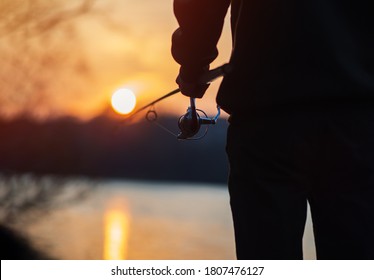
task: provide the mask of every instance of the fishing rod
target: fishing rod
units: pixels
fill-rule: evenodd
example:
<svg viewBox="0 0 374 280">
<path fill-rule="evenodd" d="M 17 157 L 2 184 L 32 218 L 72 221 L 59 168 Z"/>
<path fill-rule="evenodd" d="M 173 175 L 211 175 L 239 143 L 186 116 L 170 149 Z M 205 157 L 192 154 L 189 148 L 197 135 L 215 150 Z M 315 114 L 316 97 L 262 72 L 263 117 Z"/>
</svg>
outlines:
<svg viewBox="0 0 374 280">
<path fill-rule="evenodd" d="M 177 135 L 177 139 L 184 140 L 196 140 L 200 139 L 206 135 L 207 129 L 202 136 L 197 138 L 193 138 L 199 132 L 202 125 L 215 125 L 220 115 L 220 108 L 217 104 L 217 112 L 216 116 L 209 118 L 205 112 L 201 110 L 196 108 L 195 98 L 190 98 L 190 105 L 184 115 L 180 117 L 178 121 L 178 126 L 181 132 Z M 148 121 L 155 122 L 157 119 L 157 112 L 153 109 L 154 105 L 165 99 L 174 95 L 182 91 L 178 88 L 166 94 L 144 106 L 135 111 L 134 113 L 129 116 L 130 118 L 148 108 L 150 108 L 146 114 L 146 118 Z M 225 75 L 231 71 L 231 67 L 228 63 L 223 65 L 209 71 L 202 76 L 200 80 L 200 85 L 209 84 L 218 78 Z M 167 128 L 160 126 L 169 132 Z M 203 116 L 199 115 L 202 114 Z"/>
</svg>

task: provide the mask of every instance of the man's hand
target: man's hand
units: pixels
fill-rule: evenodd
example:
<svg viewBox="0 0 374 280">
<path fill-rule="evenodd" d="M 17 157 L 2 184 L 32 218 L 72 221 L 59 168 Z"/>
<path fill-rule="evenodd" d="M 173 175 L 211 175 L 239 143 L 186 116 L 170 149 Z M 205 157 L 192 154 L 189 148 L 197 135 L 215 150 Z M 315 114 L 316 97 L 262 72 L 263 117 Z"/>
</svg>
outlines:
<svg viewBox="0 0 374 280">
<path fill-rule="evenodd" d="M 177 83 L 183 95 L 194 98 L 202 98 L 209 86 L 209 84 L 204 83 L 203 79 L 205 74 L 209 72 L 209 68 L 208 66 L 198 70 L 185 67 L 182 66 L 180 69 L 180 72 L 176 80 L 176 84 Z"/>
<path fill-rule="evenodd" d="M 180 75 L 177 78 L 176 83 L 178 84 L 182 94 L 189 97 L 196 98 L 202 98 L 209 86 L 209 84 L 194 83 L 190 83 L 186 82 L 182 79 Z"/>
</svg>

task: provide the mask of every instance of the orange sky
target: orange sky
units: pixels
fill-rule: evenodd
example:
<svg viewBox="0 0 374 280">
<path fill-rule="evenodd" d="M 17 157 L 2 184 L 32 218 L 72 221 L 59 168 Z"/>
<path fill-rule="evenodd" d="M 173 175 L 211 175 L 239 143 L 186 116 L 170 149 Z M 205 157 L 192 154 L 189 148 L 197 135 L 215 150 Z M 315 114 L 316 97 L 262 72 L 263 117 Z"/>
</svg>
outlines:
<svg viewBox="0 0 374 280">
<path fill-rule="evenodd" d="M 6 41 L 14 40 L 14 36 L 22 36 L 26 52 L 29 61 L 9 62 L 0 70 L 2 91 L 0 89 L 0 114 L 8 116 L 26 112 L 40 118 L 45 118 L 49 116 L 72 115 L 84 119 L 88 119 L 106 110 L 113 91 L 120 87 L 127 87 L 133 90 L 137 97 L 139 107 L 176 88 L 175 79 L 179 68 L 170 55 L 170 36 L 177 26 L 172 9 L 172 0 L 97 0 L 89 12 L 73 19 L 69 19 L 54 27 L 46 34 L 30 38 L 22 33 L 5 36 L 0 41 L 0 50 L 10 58 L 13 50 L 8 48 Z M 188 98 L 181 96 L 175 96 L 157 106 L 160 112 L 182 115 L 188 106 Z M 228 21 L 219 45 L 220 55 L 211 67 L 227 62 L 230 54 L 231 41 Z M 198 106 L 212 114 L 215 110 L 215 96 L 219 82 L 211 86 L 203 100 L 198 102 Z M 74 9 L 66 2 L 76 5 L 77 1 L 67 1 L 53 0 L 59 5 L 65 5 L 64 9 Z M 30 45 L 42 42 L 43 48 L 35 47 L 35 53 L 43 58 L 34 58 Z M 60 57 L 53 53 L 58 52 L 62 60 L 52 63 L 55 57 Z M 38 63 L 41 69 L 29 70 Z M 18 68 L 26 71 L 16 71 L 14 65 L 22 65 Z M 13 7 L 15 13 L 21 8 Z M 41 48 L 44 55 L 37 54 Z M 42 3 L 46 0 L 39 0 L 34 3 Z M 47 52 L 51 55 L 45 58 Z M 84 62 L 77 62 L 80 58 Z"/>
</svg>

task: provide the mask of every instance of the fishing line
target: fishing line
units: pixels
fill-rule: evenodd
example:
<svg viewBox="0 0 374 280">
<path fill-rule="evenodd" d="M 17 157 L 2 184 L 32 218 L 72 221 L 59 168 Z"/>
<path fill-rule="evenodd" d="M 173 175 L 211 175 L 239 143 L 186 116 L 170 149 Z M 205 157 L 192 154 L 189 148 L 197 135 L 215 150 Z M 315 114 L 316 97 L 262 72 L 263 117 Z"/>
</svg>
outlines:
<svg viewBox="0 0 374 280">
<path fill-rule="evenodd" d="M 175 137 L 179 136 L 173 132 L 169 129 L 163 125 L 158 121 L 158 115 L 153 105 L 147 112 L 145 117 L 147 121 L 157 126 Z"/>
</svg>

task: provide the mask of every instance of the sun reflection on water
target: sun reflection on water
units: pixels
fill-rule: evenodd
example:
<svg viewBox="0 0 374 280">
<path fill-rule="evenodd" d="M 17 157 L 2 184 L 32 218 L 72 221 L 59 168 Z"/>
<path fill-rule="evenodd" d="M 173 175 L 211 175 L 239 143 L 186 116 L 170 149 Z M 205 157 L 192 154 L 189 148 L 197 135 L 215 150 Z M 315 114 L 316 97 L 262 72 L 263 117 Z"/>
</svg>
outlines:
<svg viewBox="0 0 374 280">
<path fill-rule="evenodd" d="M 117 207 L 119 206 L 108 209 L 105 213 L 104 222 L 104 243 L 103 258 L 106 260 L 121 260 L 126 259 L 128 250 L 128 242 L 130 222 L 130 217 L 128 212 L 125 207 Z"/>
</svg>

